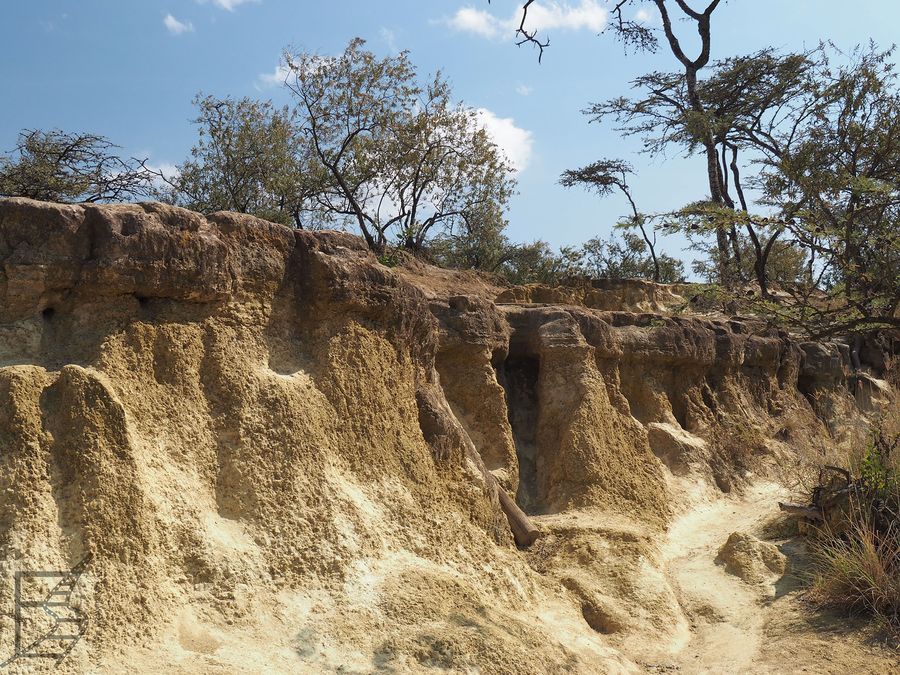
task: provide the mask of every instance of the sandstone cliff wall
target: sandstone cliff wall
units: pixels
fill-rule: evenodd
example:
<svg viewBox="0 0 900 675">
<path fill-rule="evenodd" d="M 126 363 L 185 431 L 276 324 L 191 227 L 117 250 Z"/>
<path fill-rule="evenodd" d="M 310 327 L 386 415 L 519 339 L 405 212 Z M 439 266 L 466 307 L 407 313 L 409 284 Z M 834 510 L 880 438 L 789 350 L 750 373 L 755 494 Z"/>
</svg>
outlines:
<svg viewBox="0 0 900 675">
<path fill-rule="evenodd" d="M 164 205 L 66 206 L 15 199 L 0 201 L 0 645 L 10 652 L 12 573 L 25 569 L 68 569 L 90 553 L 82 602 L 90 628 L 63 668 L 118 667 L 127 662 L 193 673 L 199 667 L 254 670 L 261 663 L 283 670 L 478 667 L 487 672 L 627 671 L 635 667 L 602 639 L 602 632 L 629 630 L 677 630 L 679 610 L 670 589 L 658 578 L 622 607 L 629 583 L 643 573 L 637 560 L 655 558 L 654 539 L 684 502 L 686 486 L 731 491 L 746 471 L 759 471 L 830 434 L 822 418 L 857 405 L 848 392 L 847 358 L 838 345 L 802 345 L 760 322 L 610 310 L 610 299 L 510 290 L 497 303 L 484 282 L 448 294 L 420 281 L 428 272 L 387 269 L 348 234 L 299 232 L 235 214 L 200 215 Z M 515 549 L 488 470 L 541 524 L 548 536 L 538 561 Z M 585 510 L 601 515 L 612 529 L 587 534 L 562 520 Z M 661 310 L 674 293 L 656 287 L 636 303 Z M 623 542 L 615 555 L 602 553 L 611 536 Z M 571 569 L 584 546 L 597 552 Z M 521 651 L 534 655 L 522 671 Z"/>
</svg>

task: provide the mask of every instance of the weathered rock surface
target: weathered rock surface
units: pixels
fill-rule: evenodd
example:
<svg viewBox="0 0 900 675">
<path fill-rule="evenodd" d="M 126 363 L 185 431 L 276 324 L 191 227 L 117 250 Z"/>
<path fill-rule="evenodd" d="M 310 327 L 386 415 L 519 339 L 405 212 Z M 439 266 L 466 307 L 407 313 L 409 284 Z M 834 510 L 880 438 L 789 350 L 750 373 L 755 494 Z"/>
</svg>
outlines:
<svg viewBox="0 0 900 675">
<path fill-rule="evenodd" d="M 716 562 L 724 565 L 726 571 L 751 584 L 771 582 L 780 578 L 785 574 L 787 567 L 787 559 L 774 544 L 762 541 L 751 535 L 739 532 L 733 532 L 717 554 Z"/>
<path fill-rule="evenodd" d="M 684 305 L 687 301 L 679 292 L 678 286 L 656 284 L 639 280 L 615 280 L 597 279 L 589 283 L 583 282 L 568 286 L 549 287 L 537 284 L 532 284 L 504 289 L 496 298 L 498 303 L 529 304 L 579 305 L 590 309 L 644 312 L 663 312 L 675 306 Z"/>
<path fill-rule="evenodd" d="M 678 475 L 685 475 L 689 470 L 691 460 L 704 457 L 708 446 L 705 440 L 690 433 L 675 424 L 664 422 L 650 422 L 647 426 L 649 444 L 655 455 L 659 457 L 672 472 Z"/>
</svg>

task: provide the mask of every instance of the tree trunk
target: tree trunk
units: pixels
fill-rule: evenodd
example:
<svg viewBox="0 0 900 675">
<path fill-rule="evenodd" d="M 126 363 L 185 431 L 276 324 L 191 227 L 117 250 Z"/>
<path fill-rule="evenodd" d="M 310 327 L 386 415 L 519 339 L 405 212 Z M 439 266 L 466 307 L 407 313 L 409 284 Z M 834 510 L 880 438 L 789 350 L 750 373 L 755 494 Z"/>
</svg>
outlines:
<svg viewBox="0 0 900 675">
<path fill-rule="evenodd" d="M 761 256 L 758 255 L 754 263 L 754 270 L 757 282 L 760 288 L 760 293 L 762 298 L 767 299 L 771 297 L 769 293 L 767 285 L 766 264 L 766 260 Z"/>
<path fill-rule="evenodd" d="M 708 129 L 704 129 L 701 141 L 704 148 L 706 157 L 708 182 L 710 190 L 710 198 L 713 203 L 719 205 L 727 205 L 724 199 L 719 164 L 719 157 L 714 138 Z M 726 285 L 730 285 L 732 281 L 732 275 L 730 274 L 731 260 L 728 237 L 725 227 L 720 224 L 716 224 L 716 237 L 717 249 L 719 254 L 718 267 L 719 281 Z M 686 80 L 688 95 L 692 111 L 699 115 L 704 115 L 705 111 L 697 91 L 697 69 L 689 66 L 686 70 Z"/>
<path fill-rule="evenodd" d="M 727 206 L 724 199 L 720 181 L 720 177 L 718 161 L 718 154 L 711 134 L 704 132 L 705 136 L 702 140 L 706 152 L 708 179 L 711 199 L 714 204 Z M 731 258 L 727 231 L 723 225 L 716 224 L 716 239 L 719 256 L 719 277 L 721 283 L 728 285 L 732 282 L 731 265 Z M 702 114 L 703 110 L 698 97 L 695 112 Z M 696 74 L 694 80 L 694 88 L 696 85 Z"/>
<path fill-rule="evenodd" d="M 704 115 L 705 111 L 697 90 L 697 72 L 709 62 L 711 41 L 710 28 L 710 17 L 721 0 L 712 0 L 702 13 L 692 10 L 684 0 L 675 0 L 681 10 L 697 23 L 697 28 L 701 41 L 701 51 L 697 58 L 692 60 L 685 54 L 677 37 L 674 32 L 665 0 L 654 0 L 661 17 L 664 31 L 672 53 L 685 68 L 686 86 L 691 109 L 697 115 Z M 712 134 L 708 129 L 704 129 L 700 140 L 705 149 L 711 201 L 715 204 L 724 204 L 723 193 L 717 152 Z M 721 283 L 730 284 L 729 266 L 730 260 L 728 239 L 724 226 L 716 225 L 716 239 L 719 256 L 719 275 Z"/>
</svg>

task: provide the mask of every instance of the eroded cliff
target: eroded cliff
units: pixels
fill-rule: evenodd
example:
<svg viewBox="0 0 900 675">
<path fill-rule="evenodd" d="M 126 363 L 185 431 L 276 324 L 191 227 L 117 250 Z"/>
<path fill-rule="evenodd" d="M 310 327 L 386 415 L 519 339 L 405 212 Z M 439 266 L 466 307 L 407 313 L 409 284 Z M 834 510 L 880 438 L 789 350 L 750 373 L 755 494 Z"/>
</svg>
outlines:
<svg viewBox="0 0 900 675">
<path fill-rule="evenodd" d="M 862 353 L 871 374 L 850 373 L 848 349 L 840 344 L 802 344 L 757 320 L 680 313 L 684 289 L 633 283 L 579 289 L 498 288 L 477 277 L 415 265 L 389 270 L 351 234 L 298 232 L 235 213 L 204 216 L 164 205 L 70 206 L 0 199 L 0 646 L 12 656 L 14 572 L 70 568 L 90 554 L 78 595 L 88 628 L 60 668 L 246 672 L 469 670 L 488 672 L 628 672 L 640 670 L 643 654 L 677 654 L 703 610 L 692 607 L 668 571 L 667 533 L 684 510 L 740 491 L 762 476 L 773 477 L 804 454 L 839 447 L 847 422 L 884 403 L 891 394 L 878 379 L 877 349 Z M 527 550 L 517 549 L 497 497 L 502 488 L 532 517 L 543 536 Z M 36 662 L 16 658 L 9 667 L 29 671 Z"/>
</svg>

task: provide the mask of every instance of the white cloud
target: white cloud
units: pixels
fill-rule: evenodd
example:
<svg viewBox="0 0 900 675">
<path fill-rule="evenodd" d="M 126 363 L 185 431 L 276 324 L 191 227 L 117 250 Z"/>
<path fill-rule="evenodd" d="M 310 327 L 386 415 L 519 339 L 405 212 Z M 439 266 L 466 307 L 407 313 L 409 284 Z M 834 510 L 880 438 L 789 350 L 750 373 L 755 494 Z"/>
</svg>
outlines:
<svg viewBox="0 0 900 675">
<path fill-rule="evenodd" d="M 215 6 L 228 11 L 233 11 L 240 5 L 250 2 L 261 2 L 261 0 L 197 0 L 198 3 L 203 4 L 211 1 Z"/>
<path fill-rule="evenodd" d="M 522 96 L 527 96 L 533 93 L 533 87 L 528 85 L 522 84 L 518 84 L 515 89 L 518 94 Z"/>
<path fill-rule="evenodd" d="M 153 183 L 158 190 L 165 192 L 172 188 L 171 183 L 175 182 L 180 175 L 180 170 L 176 165 L 166 162 L 162 162 L 158 164 L 147 163 L 147 168 L 161 175 L 154 178 Z"/>
<path fill-rule="evenodd" d="M 148 160 L 144 162 L 144 166 L 151 171 L 158 174 L 152 178 L 152 183 L 155 188 L 161 192 L 168 192 L 171 188 L 171 182 L 174 182 L 180 174 L 178 167 L 174 164 L 165 161 L 157 162 Z M 140 156 L 146 156 L 150 153 L 141 153 Z"/>
<path fill-rule="evenodd" d="M 167 14 L 163 20 L 164 25 L 171 35 L 179 35 L 188 32 L 194 32 L 194 27 L 191 22 L 182 22 L 177 19 L 171 14 Z"/>
<path fill-rule="evenodd" d="M 283 85 L 291 72 L 290 68 L 283 63 L 279 63 L 271 73 L 263 73 L 258 76 L 257 81 L 255 85 L 257 90 L 261 90 Z"/>
<path fill-rule="evenodd" d="M 594 0 L 582 0 L 576 7 L 563 3 L 551 2 L 545 5 L 535 3 L 529 8 L 526 26 L 529 30 L 542 30 L 556 28 L 562 28 L 572 30 L 587 29 L 597 32 L 602 31 L 606 24 L 608 14 L 606 9 L 602 7 Z"/>
<path fill-rule="evenodd" d="M 609 14 L 596 0 L 582 0 L 576 5 L 552 0 L 544 3 L 534 3 L 529 8 L 525 28 L 529 31 L 543 31 L 556 28 L 570 30 L 588 29 L 597 32 L 603 31 Z M 491 38 L 514 32 L 520 24 L 522 8 L 518 4 L 513 15 L 506 19 L 499 18 L 484 10 L 471 7 L 460 8 L 453 16 L 445 21 L 450 26 L 457 30 Z"/>
<path fill-rule="evenodd" d="M 446 21 L 450 26 L 460 31 L 474 33 L 481 36 L 490 38 L 495 37 L 499 34 L 502 22 L 486 11 L 469 7 L 459 9 L 455 15 Z"/>
<path fill-rule="evenodd" d="M 381 38 L 387 46 L 390 51 L 396 53 L 400 51 L 397 46 L 396 39 L 396 35 L 394 31 L 386 27 L 382 27 L 379 32 Z"/>
<path fill-rule="evenodd" d="M 476 112 L 478 123 L 483 127 L 494 142 L 504 153 L 515 171 L 522 172 L 528 165 L 532 156 L 533 139 L 532 132 L 516 126 L 514 118 L 502 118 L 486 108 L 478 108 Z"/>
<path fill-rule="evenodd" d="M 62 23 L 68 20 L 69 16 L 68 13 L 63 13 L 50 19 L 40 20 L 39 22 L 42 28 L 47 32 L 53 32 L 60 28 Z"/>
<path fill-rule="evenodd" d="M 635 21 L 646 24 L 651 24 L 656 23 L 657 15 L 656 11 L 651 11 L 647 9 L 641 8 L 636 12 L 635 17 Z"/>
</svg>

